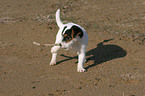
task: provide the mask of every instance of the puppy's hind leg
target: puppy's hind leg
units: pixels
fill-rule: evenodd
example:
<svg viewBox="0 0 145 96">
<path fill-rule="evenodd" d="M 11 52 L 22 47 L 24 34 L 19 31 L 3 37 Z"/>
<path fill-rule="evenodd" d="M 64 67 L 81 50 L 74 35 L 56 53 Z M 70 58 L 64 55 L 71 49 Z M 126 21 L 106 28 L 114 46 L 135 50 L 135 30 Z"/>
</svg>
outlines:
<svg viewBox="0 0 145 96">
<path fill-rule="evenodd" d="M 50 64 L 51 65 L 56 65 L 56 63 L 57 53 L 60 48 L 60 46 L 55 46 L 51 48 L 52 58 Z"/>
</svg>

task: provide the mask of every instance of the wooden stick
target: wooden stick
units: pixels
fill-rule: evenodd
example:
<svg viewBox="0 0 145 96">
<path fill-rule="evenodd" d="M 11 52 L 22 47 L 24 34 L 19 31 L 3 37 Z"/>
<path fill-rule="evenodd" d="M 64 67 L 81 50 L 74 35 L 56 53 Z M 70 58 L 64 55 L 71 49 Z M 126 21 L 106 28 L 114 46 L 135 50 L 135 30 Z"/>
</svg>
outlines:
<svg viewBox="0 0 145 96">
<path fill-rule="evenodd" d="M 41 44 L 33 41 L 33 45 L 34 44 L 38 46 L 48 47 L 49 46 L 61 46 L 61 44 Z"/>
</svg>

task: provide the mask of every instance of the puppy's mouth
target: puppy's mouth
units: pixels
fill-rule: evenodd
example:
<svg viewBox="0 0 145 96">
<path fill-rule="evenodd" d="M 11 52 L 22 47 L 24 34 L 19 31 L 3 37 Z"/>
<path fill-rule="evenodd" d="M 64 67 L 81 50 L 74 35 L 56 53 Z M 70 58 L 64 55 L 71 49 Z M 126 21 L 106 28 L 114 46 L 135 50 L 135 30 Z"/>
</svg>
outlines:
<svg viewBox="0 0 145 96">
<path fill-rule="evenodd" d="M 62 49 L 67 50 L 68 50 L 68 47 L 66 47 L 62 46 Z"/>
<path fill-rule="evenodd" d="M 64 47 L 63 49 L 67 50 L 69 48 Z"/>
<path fill-rule="evenodd" d="M 55 46 L 59 46 L 66 50 L 69 48 L 62 46 L 62 44 L 60 42 L 59 44 L 55 44 Z"/>
<path fill-rule="evenodd" d="M 65 50 L 68 50 L 70 46 L 69 45 L 68 43 L 64 42 L 61 43 L 61 48 Z"/>
</svg>

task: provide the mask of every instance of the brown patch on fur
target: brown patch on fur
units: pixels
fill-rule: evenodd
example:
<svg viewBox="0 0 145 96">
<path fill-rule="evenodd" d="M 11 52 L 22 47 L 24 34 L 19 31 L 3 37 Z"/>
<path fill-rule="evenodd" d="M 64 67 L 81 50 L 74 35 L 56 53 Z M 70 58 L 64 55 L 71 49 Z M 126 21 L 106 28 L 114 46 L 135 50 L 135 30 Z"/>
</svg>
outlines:
<svg viewBox="0 0 145 96">
<path fill-rule="evenodd" d="M 63 40 L 67 43 L 68 43 L 72 40 L 78 36 L 81 38 L 82 38 L 83 34 L 82 30 L 78 27 L 76 26 L 72 26 L 72 28 L 66 31 L 64 35 L 63 34 L 64 38 Z"/>
<path fill-rule="evenodd" d="M 72 32 L 71 37 L 74 38 L 75 38 L 74 35 L 75 33 L 73 29 L 72 28 Z"/>
<path fill-rule="evenodd" d="M 68 36 L 68 34 L 64 34 L 64 37 Z"/>
<path fill-rule="evenodd" d="M 77 35 L 78 36 L 81 38 L 83 37 L 83 33 L 81 29 L 80 28 L 76 26 L 72 26 L 72 29 L 74 33 L 73 35 L 74 39 Z"/>
</svg>

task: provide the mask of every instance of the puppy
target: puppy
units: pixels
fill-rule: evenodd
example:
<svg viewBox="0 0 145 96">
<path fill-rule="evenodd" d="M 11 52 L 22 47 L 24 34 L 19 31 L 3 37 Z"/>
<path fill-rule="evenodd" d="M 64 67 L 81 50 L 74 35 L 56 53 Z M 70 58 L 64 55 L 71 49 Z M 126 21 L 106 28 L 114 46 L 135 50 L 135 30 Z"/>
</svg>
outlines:
<svg viewBox="0 0 145 96">
<path fill-rule="evenodd" d="M 51 48 L 52 58 L 50 64 L 51 65 L 55 65 L 56 63 L 56 59 L 58 50 L 61 48 L 66 49 L 64 50 L 72 49 L 70 50 L 75 50 L 77 52 L 78 56 L 78 60 L 77 71 L 80 72 L 85 72 L 86 70 L 84 69 L 85 55 L 87 47 L 88 41 L 88 36 L 85 30 L 80 26 L 74 23 L 71 23 L 63 24 L 61 20 L 60 19 L 60 9 L 58 9 L 56 13 L 56 22 L 59 28 L 58 32 L 56 36 L 56 39 L 55 44 L 57 45 L 61 45 L 59 46 L 54 46 Z"/>
</svg>

